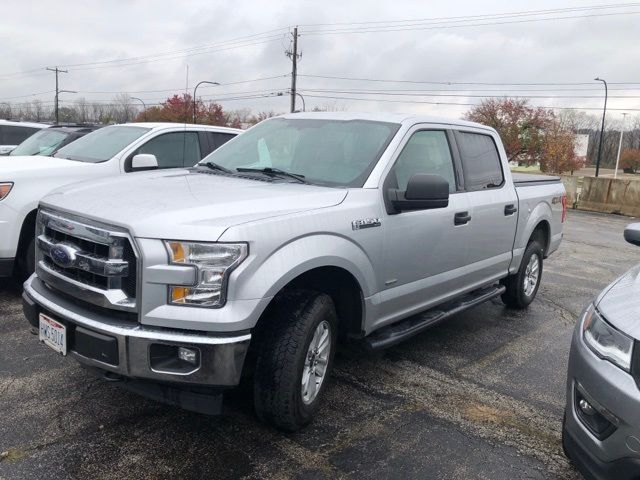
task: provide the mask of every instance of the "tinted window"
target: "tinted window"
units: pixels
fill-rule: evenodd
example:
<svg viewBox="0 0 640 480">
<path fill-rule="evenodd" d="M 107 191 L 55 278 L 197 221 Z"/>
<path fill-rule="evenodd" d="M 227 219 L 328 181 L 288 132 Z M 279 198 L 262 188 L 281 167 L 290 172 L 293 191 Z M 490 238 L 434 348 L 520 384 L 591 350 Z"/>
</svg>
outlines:
<svg viewBox="0 0 640 480">
<path fill-rule="evenodd" d="M 17 145 L 21 143 L 26 139 L 41 129 L 30 127 L 18 126 L 6 125 L 2 125 L 2 143 L 6 145 Z"/>
<path fill-rule="evenodd" d="M 233 138 L 235 134 L 226 133 L 212 132 L 207 132 L 207 135 L 209 135 L 209 139 L 213 150 L 214 150 L 221 146 L 225 143 Z"/>
<path fill-rule="evenodd" d="M 51 155 L 54 150 L 64 141 L 68 134 L 54 129 L 43 129 L 28 138 L 15 148 L 10 154 L 11 156 L 26 155 L 42 155 L 44 156 Z"/>
<path fill-rule="evenodd" d="M 313 183 L 335 186 L 362 186 L 384 150 L 399 128 L 398 124 L 359 120 L 296 119 L 277 118 L 264 121 L 208 155 L 205 160 L 214 162 L 229 169 L 241 167 L 262 168 L 268 167 L 277 168 L 305 176 L 306 180 Z"/>
<path fill-rule="evenodd" d="M 195 165 L 201 158 L 197 132 L 173 132 L 160 135 L 152 139 L 136 150 L 133 154 L 152 154 L 156 156 L 159 168 L 174 168 Z"/>
<path fill-rule="evenodd" d="M 109 160 L 137 139 L 149 131 L 149 128 L 128 126 L 110 126 L 95 131 L 61 148 L 58 152 L 54 154 L 55 157 L 92 163 L 97 163 Z"/>
<path fill-rule="evenodd" d="M 456 139 L 459 149 L 463 168 L 465 185 L 467 190 L 479 190 L 489 188 L 493 188 L 501 186 L 504 180 L 500 158 L 494 141 L 492 137 L 488 135 L 465 132 L 456 132 Z"/>
<path fill-rule="evenodd" d="M 449 182 L 449 191 L 453 194 L 456 190 L 456 183 L 451 153 L 445 131 L 426 130 L 414 133 L 402 150 L 390 174 L 395 176 L 398 189 L 404 191 L 410 178 L 416 174 L 439 174 Z"/>
</svg>

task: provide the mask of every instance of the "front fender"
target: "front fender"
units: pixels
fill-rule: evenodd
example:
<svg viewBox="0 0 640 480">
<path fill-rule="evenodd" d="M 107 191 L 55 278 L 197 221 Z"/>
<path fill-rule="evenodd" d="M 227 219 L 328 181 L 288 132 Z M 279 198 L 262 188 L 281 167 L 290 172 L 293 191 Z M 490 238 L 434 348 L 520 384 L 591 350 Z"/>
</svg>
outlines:
<svg viewBox="0 0 640 480">
<path fill-rule="evenodd" d="M 268 255 L 266 259 L 259 263 L 254 260 L 230 282 L 229 298 L 242 299 L 255 299 L 275 296 L 281 289 L 298 276 L 314 268 L 331 266 L 342 268 L 351 274 L 358 282 L 365 298 L 373 294 L 375 287 L 375 275 L 373 266 L 371 261 L 363 249 L 350 239 L 338 235 L 326 234 L 314 234 L 293 239 Z"/>
</svg>

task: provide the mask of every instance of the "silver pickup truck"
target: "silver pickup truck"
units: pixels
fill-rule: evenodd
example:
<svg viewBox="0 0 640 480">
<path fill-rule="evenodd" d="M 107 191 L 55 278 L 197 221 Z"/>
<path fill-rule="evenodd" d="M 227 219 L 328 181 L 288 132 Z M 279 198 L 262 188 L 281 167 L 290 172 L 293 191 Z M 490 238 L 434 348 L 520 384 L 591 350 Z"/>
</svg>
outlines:
<svg viewBox="0 0 640 480">
<path fill-rule="evenodd" d="M 224 389 L 237 385 L 243 375 L 253 379 L 255 406 L 259 418 L 285 430 L 295 430 L 311 421 L 326 386 L 338 342 L 351 342 L 376 350 L 394 345 L 463 310 L 498 296 L 511 308 L 525 308 L 534 299 L 541 281 L 543 261 L 561 242 L 566 203 L 564 187 L 557 177 L 511 176 L 499 135 L 491 128 L 463 121 L 394 114 L 311 113 L 286 115 L 265 121 L 211 153 L 194 168 L 144 172 L 65 187 L 47 196 L 40 204 L 36 233 L 36 273 L 25 284 L 24 313 L 40 340 L 61 354 L 68 355 L 106 379 L 147 396 L 200 412 L 219 413 Z"/>
</svg>

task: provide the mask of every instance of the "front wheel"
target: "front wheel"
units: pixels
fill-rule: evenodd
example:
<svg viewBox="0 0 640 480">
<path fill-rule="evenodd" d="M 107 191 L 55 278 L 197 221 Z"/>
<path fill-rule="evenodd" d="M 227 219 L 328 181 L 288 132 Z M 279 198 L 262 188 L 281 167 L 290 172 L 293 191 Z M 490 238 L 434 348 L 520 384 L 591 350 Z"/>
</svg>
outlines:
<svg viewBox="0 0 640 480">
<path fill-rule="evenodd" d="M 31 239 L 22 253 L 21 257 L 18 258 L 17 271 L 17 276 L 19 281 L 24 281 L 35 272 L 35 244 L 34 239 Z"/>
<path fill-rule="evenodd" d="M 337 340 L 337 317 L 332 299 L 327 295 L 310 291 L 300 290 L 286 293 L 275 300 L 263 327 L 255 334 L 258 336 L 256 369 L 254 373 L 254 399 L 257 416 L 262 420 L 284 430 L 295 431 L 311 422 L 319 406 L 320 397 L 327 384 L 327 378 L 330 374 Z"/>
<path fill-rule="evenodd" d="M 518 272 L 503 279 L 502 282 L 506 289 L 501 298 L 506 305 L 513 308 L 522 309 L 526 308 L 534 299 L 537 293 L 542 278 L 543 262 L 543 249 L 537 241 L 533 241 L 528 244 L 523 256 Z"/>
</svg>

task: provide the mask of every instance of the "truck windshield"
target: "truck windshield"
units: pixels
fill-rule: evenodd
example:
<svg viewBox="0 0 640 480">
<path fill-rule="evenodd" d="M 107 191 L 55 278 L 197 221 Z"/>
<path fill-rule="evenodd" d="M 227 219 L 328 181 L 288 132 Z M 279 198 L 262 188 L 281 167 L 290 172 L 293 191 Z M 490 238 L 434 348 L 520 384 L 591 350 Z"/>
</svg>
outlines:
<svg viewBox="0 0 640 480">
<path fill-rule="evenodd" d="M 102 128 L 94 132 L 90 133 L 62 148 L 58 152 L 54 154 L 54 157 L 91 163 L 97 163 L 106 161 L 110 159 L 135 140 L 150 130 L 149 128 L 119 125 Z"/>
<path fill-rule="evenodd" d="M 259 169 L 277 169 L 303 176 L 307 182 L 321 185 L 347 187 L 361 187 L 389 143 L 399 128 L 400 124 L 361 120 L 307 119 L 277 118 L 265 121 L 243 134 L 236 137 L 203 159 L 202 164 L 212 162 L 231 171 L 244 168 Z"/>
<path fill-rule="evenodd" d="M 42 129 L 25 140 L 14 149 L 10 154 L 10 156 L 22 156 L 41 155 L 46 156 L 51 154 L 64 140 L 68 134 L 63 132 L 52 129 Z"/>
</svg>

